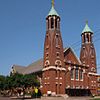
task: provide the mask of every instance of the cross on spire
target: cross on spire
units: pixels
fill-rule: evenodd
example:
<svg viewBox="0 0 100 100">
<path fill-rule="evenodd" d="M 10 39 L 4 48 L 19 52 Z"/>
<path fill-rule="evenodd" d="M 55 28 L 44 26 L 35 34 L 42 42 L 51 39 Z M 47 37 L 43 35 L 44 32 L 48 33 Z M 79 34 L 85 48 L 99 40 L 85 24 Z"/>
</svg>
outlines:
<svg viewBox="0 0 100 100">
<path fill-rule="evenodd" d="M 54 7 L 54 0 L 52 0 L 52 7 Z"/>
<path fill-rule="evenodd" d="M 86 24 L 88 24 L 88 20 L 86 20 Z"/>
</svg>

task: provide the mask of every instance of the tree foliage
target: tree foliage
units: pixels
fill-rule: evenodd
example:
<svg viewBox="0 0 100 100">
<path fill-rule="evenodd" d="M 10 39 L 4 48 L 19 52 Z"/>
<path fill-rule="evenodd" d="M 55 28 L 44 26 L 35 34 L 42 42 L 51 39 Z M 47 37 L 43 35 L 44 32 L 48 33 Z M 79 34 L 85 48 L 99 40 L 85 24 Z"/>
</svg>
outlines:
<svg viewBox="0 0 100 100">
<path fill-rule="evenodd" d="M 32 86 L 39 86 L 39 82 L 35 74 L 34 73 L 32 74 L 23 75 L 21 74 L 16 73 L 16 74 L 9 76 L 4 76 L 0 75 L 0 90 L 5 90 L 14 88 L 19 87 L 24 88 Z"/>
<path fill-rule="evenodd" d="M 1 75 L 0 76 L 0 90 L 3 90 L 5 82 L 5 76 Z"/>
</svg>

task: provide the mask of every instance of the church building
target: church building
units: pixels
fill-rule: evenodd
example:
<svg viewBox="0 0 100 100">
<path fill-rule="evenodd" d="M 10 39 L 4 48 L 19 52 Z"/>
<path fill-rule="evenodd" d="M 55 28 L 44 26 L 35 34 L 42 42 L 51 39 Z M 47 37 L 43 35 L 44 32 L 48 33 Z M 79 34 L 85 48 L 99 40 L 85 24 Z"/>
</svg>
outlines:
<svg viewBox="0 0 100 100">
<path fill-rule="evenodd" d="M 47 94 L 51 93 L 52 95 L 59 94 L 63 94 L 67 93 L 69 95 L 84 95 L 97 94 L 96 90 L 97 88 L 97 84 L 96 79 L 97 75 L 96 62 L 96 55 L 95 50 L 92 39 L 93 33 L 93 32 L 89 27 L 87 22 L 86 25 L 82 32 L 81 36 L 82 40 L 81 50 L 80 55 L 80 59 L 78 59 L 74 53 L 71 48 L 66 48 L 64 51 L 63 43 L 61 35 L 60 27 L 60 23 L 61 19 L 59 15 L 56 11 L 54 7 L 54 3 L 53 0 L 52 1 L 52 6 L 50 11 L 47 17 L 46 18 L 46 27 L 47 25 L 46 32 L 44 46 L 44 54 L 43 61 L 42 78 L 43 93 L 46 94 Z"/>
<path fill-rule="evenodd" d="M 98 94 L 97 90 L 98 86 L 97 81 L 98 73 L 97 75 L 96 56 L 95 48 L 93 42 L 93 32 L 89 27 L 87 22 L 81 34 L 81 38 L 82 42 L 81 43 L 80 58 L 77 57 L 71 47 L 67 48 L 64 49 L 63 45 L 62 36 L 60 28 L 60 23 L 61 19 L 59 15 L 55 9 L 54 4 L 54 0 L 52 0 L 52 6 L 49 13 L 46 17 L 46 31 L 44 45 L 44 58 L 28 66 L 23 69 L 22 67 L 14 65 L 12 68 L 12 73 L 16 72 L 24 74 L 29 74 L 34 72 L 37 73 L 39 72 L 39 74 L 41 81 L 41 85 L 40 87 L 43 94 L 52 95 L 64 94 L 68 94 L 70 96 L 81 96 L 92 95 L 96 95 Z"/>
</svg>

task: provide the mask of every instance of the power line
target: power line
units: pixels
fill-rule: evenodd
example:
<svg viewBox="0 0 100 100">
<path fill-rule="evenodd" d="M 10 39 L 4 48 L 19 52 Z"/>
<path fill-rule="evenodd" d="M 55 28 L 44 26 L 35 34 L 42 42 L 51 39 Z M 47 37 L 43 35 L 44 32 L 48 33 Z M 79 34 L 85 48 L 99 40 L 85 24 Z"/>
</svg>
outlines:
<svg viewBox="0 0 100 100">
<path fill-rule="evenodd" d="M 78 51 L 80 49 L 80 45 L 81 45 L 81 40 L 78 41 L 72 44 L 71 44 L 71 47 L 74 49 L 74 51 Z M 96 38 L 97 36 L 100 35 L 100 29 L 96 30 L 94 33 L 98 33 L 93 36 L 95 37 L 94 41 L 93 41 L 94 43 L 100 40 L 100 38 Z M 98 32 L 99 32 L 99 33 Z"/>
<path fill-rule="evenodd" d="M 79 47 L 80 45 L 82 43 L 78 43 L 79 45 L 72 46 L 76 52 L 77 51 L 81 48 Z M 98 38 L 94 40 L 94 43 L 98 42 L 99 40 L 100 42 L 100 38 Z"/>
<path fill-rule="evenodd" d="M 76 42 L 72 44 L 71 43 L 71 47 L 75 47 L 79 46 L 80 43 L 81 45 L 81 40 L 80 40 Z M 100 36 L 100 33 L 97 32 L 100 32 L 100 29 L 97 30 L 93 33 L 98 33 L 94 35 L 94 39 L 99 33 Z"/>
<path fill-rule="evenodd" d="M 71 47 L 75 50 L 74 51 L 79 52 L 79 51 L 81 47 L 78 47 L 81 45 L 81 41 L 80 40 L 76 42 L 72 44 L 71 43 Z M 93 33 L 98 33 L 94 35 L 94 40 L 93 38 L 94 41 L 93 42 L 95 43 L 99 41 L 100 39 L 100 37 L 98 37 L 100 34 L 100 29 L 97 30 Z M 96 65 L 99 66 L 100 66 L 100 62 L 99 64 Z M 100 69 L 100 67 L 97 67 L 97 69 Z M 75 49 L 75 48 L 76 48 L 77 49 Z"/>
<path fill-rule="evenodd" d="M 76 42 L 71 45 L 72 46 L 78 45 L 81 41 L 80 40 Z"/>
<path fill-rule="evenodd" d="M 93 41 L 96 42 L 100 40 L 100 38 L 98 38 Z"/>
<path fill-rule="evenodd" d="M 79 41 L 77 42 L 72 45 L 71 46 L 71 47 L 76 48 L 78 47 L 78 49 L 81 44 L 81 41 Z M 96 43 L 94 42 L 100 41 L 100 38 L 96 38 L 93 42 Z M 99 34 L 100 34 L 100 33 L 99 32 Z"/>
<path fill-rule="evenodd" d="M 97 30 L 93 33 L 97 33 L 98 34 L 94 34 L 94 36 L 97 36 L 99 33 L 96 32 L 99 32 L 100 30 L 100 29 Z"/>
</svg>

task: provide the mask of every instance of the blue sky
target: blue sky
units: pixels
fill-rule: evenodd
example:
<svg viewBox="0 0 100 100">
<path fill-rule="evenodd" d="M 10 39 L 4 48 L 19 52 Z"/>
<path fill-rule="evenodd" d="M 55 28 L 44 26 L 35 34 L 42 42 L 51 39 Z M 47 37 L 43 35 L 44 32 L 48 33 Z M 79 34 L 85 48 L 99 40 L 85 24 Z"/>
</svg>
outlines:
<svg viewBox="0 0 100 100">
<path fill-rule="evenodd" d="M 6 75 L 9 74 L 12 65 L 15 64 L 26 66 L 35 61 L 43 57 L 44 37 L 45 37 L 46 29 L 46 23 L 45 19 L 51 7 L 51 0 L 0 0 L 0 74 Z M 74 50 L 78 57 L 79 56 L 81 44 L 80 42 L 81 40 L 81 33 L 85 25 L 85 21 L 88 20 L 90 28 L 94 31 L 94 44 L 96 49 L 97 61 L 98 68 L 100 65 L 100 0 L 55 0 L 55 8 L 61 18 L 61 29 L 64 47 L 68 47 L 71 46 Z M 100 69 L 98 69 L 98 73 L 100 73 Z"/>
</svg>

